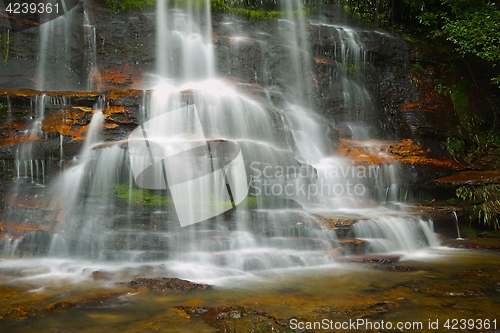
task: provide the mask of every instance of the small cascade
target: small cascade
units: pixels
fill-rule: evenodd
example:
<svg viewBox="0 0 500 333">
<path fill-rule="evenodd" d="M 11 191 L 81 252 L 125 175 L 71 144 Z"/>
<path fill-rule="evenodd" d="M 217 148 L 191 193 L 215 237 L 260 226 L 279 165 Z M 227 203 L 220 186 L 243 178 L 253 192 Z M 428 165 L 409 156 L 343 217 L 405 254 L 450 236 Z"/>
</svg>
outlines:
<svg viewBox="0 0 500 333">
<path fill-rule="evenodd" d="M 39 26 L 38 53 L 35 89 L 42 91 L 55 90 L 65 91 L 72 90 L 76 91 L 83 90 L 89 91 L 95 90 L 100 81 L 100 74 L 97 65 L 96 31 L 89 18 L 86 1 L 82 1 L 83 12 L 75 8 L 56 18 Z M 82 36 L 82 47 L 77 49 L 74 45 L 76 36 Z"/>
<path fill-rule="evenodd" d="M 97 57 L 96 34 L 95 27 L 91 25 L 89 17 L 86 9 L 83 14 L 83 35 L 84 39 L 83 44 L 83 48 L 85 51 L 83 54 L 83 64 L 82 73 L 88 73 L 86 79 L 86 90 L 89 91 L 95 90 L 100 83 L 100 74 L 97 65 Z"/>
<path fill-rule="evenodd" d="M 458 217 L 456 211 L 453 211 L 453 212 L 455 219 L 456 226 L 457 232 L 457 236 L 456 240 L 464 240 L 464 238 L 462 238 L 460 233 L 459 222 Z"/>
<path fill-rule="evenodd" d="M 32 110 L 31 123 L 25 131 L 25 134 L 28 139 L 16 153 L 16 158 L 15 163 L 17 171 L 17 178 L 30 178 L 32 182 L 34 178 L 39 179 L 40 171 L 44 171 L 44 162 L 33 158 L 33 141 L 43 137 L 43 131 L 41 130 L 41 126 L 45 113 L 46 105 L 50 102 L 50 98 L 47 95 L 44 94 L 35 96 L 35 98 L 31 100 L 31 108 Z M 42 172 L 42 180 L 44 180 L 44 172 Z"/>
<path fill-rule="evenodd" d="M 156 19 L 157 25 L 156 50 L 157 68 L 157 74 L 163 77 L 178 80 L 185 81 L 213 78 L 215 74 L 214 52 L 212 42 L 210 4 L 208 0 L 203 3 L 199 1 L 191 2 L 186 3 L 187 8 L 168 8 L 168 3 L 164 1 L 157 1 Z"/>
<path fill-rule="evenodd" d="M 295 103 L 303 106 L 310 105 L 312 101 L 311 98 L 313 89 L 310 80 L 312 72 L 310 57 L 308 52 L 310 48 L 307 39 L 307 31 L 306 22 L 303 9 L 302 1 L 298 0 L 284 1 L 285 19 L 280 21 L 280 32 L 283 37 L 283 41 L 289 50 L 290 62 L 293 70 L 291 70 L 292 80 L 289 81 L 287 89 L 288 94 L 287 99 Z"/>
<path fill-rule="evenodd" d="M 45 166 L 46 160 L 28 159 L 30 160 L 17 160 L 14 162 L 16 167 L 17 175 L 17 179 L 21 178 L 30 179 L 32 183 L 35 181 L 39 182 L 44 185 L 45 181 Z"/>
<path fill-rule="evenodd" d="M 371 218 L 366 220 L 359 221 L 353 225 L 352 232 L 352 237 L 365 240 L 369 242 L 369 251 L 375 253 L 395 253 L 410 254 L 430 246 L 437 246 L 439 243 L 429 223 L 419 219 L 404 217 L 390 216 L 388 211 L 388 216 Z"/>
<path fill-rule="evenodd" d="M 73 51 L 70 46 L 72 35 L 72 30 L 75 19 L 76 10 L 72 10 L 67 13 L 53 20 L 39 26 L 39 49 L 35 88 L 38 90 L 64 90 L 73 89 L 78 90 L 79 86 L 79 82 L 74 82 L 74 75 L 75 69 L 72 61 Z"/>
<path fill-rule="evenodd" d="M 15 166 L 17 173 L 17 178 L 29 179 L 33 182 L 37 182 L 41 184 L 45 184 L 45 178 L 47 169 L 46 166 L 47 162 L 41 152 L 33 150 L 38 140 L 46 139 L 46 134 L 41 130 L 43 120 L 47 113 L 56 112 L 65 107 L 69 104 L 67 97 L 63 96 L 40 94 L 31 99 L 31 121 L 24 131 L 25 141 L 16 152 Z"/>
<path fill-rule="evenodd" d="M 369 55 L 360 39 L 357 31 L 352 27 L 328 24 L 321 22 L 311 22 L 316 29 L 320 39 L 323 38 L 328 40 L 328 44 L 332 45 L 331 48 L 318 48 L 314 50 L 314 55 L 320 58 L 327 55 L 329 59 L 333 58 L 333 62 L 330 66 L 331 83 L 330 88 L 333 95 L 342 95 L 342 102 L 338 106 L 343 114 L 341 119 L 336 119 L 339 125 L 347 127 L 350 133 L 350 138 L 354 140 L 368 140 L 375 134 L 373 128 L 368 123 L 369 117 L 375 113 L 375 104 L 369 91 L 362 83 L 366 76 L 367 67 L 370 66 L 371 60 Z"/>
</svg>

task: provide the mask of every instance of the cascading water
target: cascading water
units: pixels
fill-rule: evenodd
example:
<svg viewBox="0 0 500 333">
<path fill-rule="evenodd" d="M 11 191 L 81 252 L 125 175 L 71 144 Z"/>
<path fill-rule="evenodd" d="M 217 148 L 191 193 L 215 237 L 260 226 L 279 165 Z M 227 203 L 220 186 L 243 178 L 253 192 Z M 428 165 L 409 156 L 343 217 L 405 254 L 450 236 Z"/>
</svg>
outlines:
<svg viewBox="0 0 500 333">
<path fill-rule="evenodd" d="M 360 166 L 332 154 L 334 143 L 329 138 L 334 129 L 327 120 L 309 108 L 313 88 L 305 78 L 310 76 L 309 56 L 302 9 L 299 1 L 287 2 L 287 15 L 279 24 L 293 72 L 284 90 L 262 89 L 264 97 L 248 97 L 216 76 L 209 4 L 195 1 L 189 8 L 166 8 L 166 1 L 157 1 L 157 75 L 154 88 L 145 94 L 141 123 L 153 122 L 158 132 L 171 133 L 190 121 L 170 117 L 167 123 L 154 122 L 171 111 L 194 105 L 208 146 L 227 141 L 239 145 L 244 159 L 249 197 L 235 208 L 201 223 L 180 227 L 170 190 L 159 187 L 151 191 L 140 189 L 134 181 L 126 142 L 101 144 L 99 136 L 103 105 L 96 106 L 81 157 L 57 179 L 52 188 L 54 194 L 50 211 L 44 218 L 57 224 L 56 234 L 41 239 L 34 234 L 24 238 L 25 247 L 32 243 L 45 243 L 45 252 L 51 256 L 69 256 L 102 261 L 131 262 L 156 261 L 166 265 L 175 276 L 200 280 L 271 269 L 322 265 L 334 263 L 340 243 L 335 232 L 324 227 L 316 215 L 360 215 L 364 218 L 353 226 L 352 237 L 368 240 L 370 251 L 379 253 L 394 252 L 407 253 L 438 244 L 427 222 L 379 206 L 375 201 L 387 201 L 395 199 L 393 186 L 397 177 L 394 166 Z M 346 75 L 352 66 L 357 66 L 366 60 L 354 30 L 338 28 L 340 40 L 338 66 L 345 69 L 340 78 L 344 92 L 343 98 L 350 117 L 353 139 L 365 139 L 355 129 L 359 104 L 371 109 L 369 93 Z M 181 140 L 199 140 L 199 133 L 188 130 Z M 374 196 L 366 191 L 367 187 L 382 189 L 380 195 Z M 17 244 L 12 240 L 5 253 L 12 255 Z M 215 196 L 204 200 L 215 205 L 221 200 Z M 153 183 L 167 182 L 160 173 Z M 178 169 L 190 169 L 192 165 L 178 163 Z M 275 102 L 271 96 L 279 95 L 281 102 Z M 299 13 L 297 22 L 292 12 Z M 137 202 L 151 204 L 139 206 Z"/>
<path fill-rule="evenodd" d="M 39 48 L 36 81 L 37 83 L 35 87 L 38 90 L 49 90 L 78 89 L 80 83 L 71 81 L 72 74 L 75 70 L 71 62 L 72 50 L 70 44 L 73 23 L 75 19 L 75 11 L 73 10 L 67 14 L 47 23 L 41 25 L 39 29 Z"/>
</svg>

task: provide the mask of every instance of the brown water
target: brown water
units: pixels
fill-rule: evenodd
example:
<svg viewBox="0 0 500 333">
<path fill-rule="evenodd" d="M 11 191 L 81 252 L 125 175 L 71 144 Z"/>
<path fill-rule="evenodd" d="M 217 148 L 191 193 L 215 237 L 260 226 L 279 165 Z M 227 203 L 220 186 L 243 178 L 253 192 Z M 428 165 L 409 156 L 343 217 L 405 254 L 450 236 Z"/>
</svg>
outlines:
<svg viewBox="0 0 500 333">
<path fill-rule="evenodd" d="M 179 294 L 163 292 L 139 292 L 113 282 L 101 282 L 83 277 L 76 281 L 74 276 L 54 278 L 42 269 L 30 277 L 21 269 L 5 269 L 5 261 L 0 263 L 1 286 L 0 321 L 1 332 L 238 332 L 299 332 L 299 321 L 307 328 L 307 322 L 326 320 L 326 331 L 353 332 L 492 332 L 500 329 L 500 316 L 497 309 L 500 304 L 500 253 L 437 248 L 417 258 L 404 260 L 395 265 L 355 264 L 344 264 L 305 270 L 284 270 L 218 281 L 214 289 Z M 134 275 L 134 269 L 129 269 L 115 280 L 125 279 L 126 274 Z M 364 320 L 359 326 L 349 326 L 349 321 Z M 144 268 L 136 268 L 135 274 L 144 273 Z M 335 324 L 344 325 L 344 329 L 335 329 Z M 483 329 L 488 319 L 491 329 Z M 408 326 L 398 331 L 398 323 Z M 450 326 L 448 331 L 445 326 L 448 319 Z M 309 331 L 323 331 L 313 327 Z M 453 329 L 453 319 L 458 319 Z M 475 321 L 464 322 L 460 319 Z"/>
</svg>

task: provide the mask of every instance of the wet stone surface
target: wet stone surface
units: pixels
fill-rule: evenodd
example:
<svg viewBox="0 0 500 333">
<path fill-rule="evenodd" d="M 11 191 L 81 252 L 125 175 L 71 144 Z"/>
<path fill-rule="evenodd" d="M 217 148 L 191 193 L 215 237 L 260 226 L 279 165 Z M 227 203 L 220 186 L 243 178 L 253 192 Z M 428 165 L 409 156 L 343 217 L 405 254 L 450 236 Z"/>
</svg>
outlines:
<svg viewBox="0 0 500 333">
<path fill-rule="evenodd" d="M 126 284 L 127 285 L 133 288 L 143 288 L 151 291 L 158 292 L 172 291 L 175 292 L 183 292 L 195 290 L 204 290 L 213 288 L 211 285 L 194 283 L 189 281 L 176 278 L 137 278 Z"/>
</svg>

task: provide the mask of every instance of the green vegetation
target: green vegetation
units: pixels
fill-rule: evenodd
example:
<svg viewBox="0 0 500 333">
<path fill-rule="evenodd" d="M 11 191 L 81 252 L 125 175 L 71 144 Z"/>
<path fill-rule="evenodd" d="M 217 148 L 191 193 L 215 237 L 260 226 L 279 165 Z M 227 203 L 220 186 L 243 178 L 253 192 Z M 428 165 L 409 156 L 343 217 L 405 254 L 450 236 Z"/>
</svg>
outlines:
<svg viewBox="0 0 500 333">
<path fill-rule="evenodd" d="M 161 196 L 162 195 L 152 194 L 149 190 L 137 188 L 130 188 L 128 184 L 116 184 L 114 187 L 114 193 L 116 197 L 127 200 L 130 203 L 135 205 L 139 204 L 147 206 L 161 206 L 173 203 L 171 197 Z"/>
<path fill-rule="evenodd" d="M 466 225 L 460 224 L 460 230 L 461 236 L 462 236 L 467 238 L 476 237 L 478 233 L 478 230 L 470 226 Z"/>
<path fill-rule="evenodd" d="M 419 75 L 419 74 L 423 74 L 424 73 L 424 69 L 420 63 L 419 62 L 415 62 L 417 63 L 413 64 L 413 68 L 412 69 L 413 73 Z"/>
<path fill-rule="evenodd" d="M 110 9 L 117 10 L 129 11 L 130 10 L 141 9 L 141 10 L 153 7 L 155 6 L 156 0 L 121 0 L 123 1 L 115 0 L 105 0 L 105 2 L 106 6 Z"/>
<path fill-rule="evenodd" d="M 492 231 L 485 231 L 479 230 L 469 225 L 466 225 L 460 224 L 460 227 L 461 235 L 466 237 L 468 238 L 475 237 L 496 238 L 500 238 L 500 230 Z"/>
<path fill-rule="evenodd" d="M 285 0 L 263 0 L 254 1 L 246 0 L 210 0 L 211 13 L 227 13 L 236 16 L 241 16 L 251 20 L 273 20 L 284 15 L 284 11 L 279 10 L 283 8 Z M 154 7 L 157 0 L 104 0 L 107 8 L 119 11 L 142 10 Z M 318 2 L 305 0 L 303 4 L 304 10 L 306 16 L 318 8 L 312 5 Z M 169 6 L 182 6 L 187 3 L 187 0 L 180 1 L 178 0 L 165 0 Z M 205 4 L 205 0 L 192 0 L 193 4 L 202 9 Z M 298 15 L 296 12 L 294 16 Z"/>
<path fill-rule="evenodd" d="M 252 196 L 248 196 L 239 204 L 242 205 L 248 209 L 255 209 L 259 208 L 259 205 L 264 205 L 269 204 L 270 200 L 270 196 L 262 196 L 258 197 Z"/>
<path fill-rule="evenodd" d="M 355 18 L 376 27 L 382 27 L 405 34 L 405 38 L 411 41 L 425 39 L 434 44 L 443 46 L 450 45 L 461 57 L 474 56 L 489 63 L 492 67 L 496 67 L 500 62 L 500 2 L 494 2 L 487 0 L 478 0 L 474 1 L 466 0 L 325 0 L 329 3 L 336 3 L 340 5 Z M 498 72 L 492 76 L 492 83 L 500 88 L 500 76 Z"/>
<path fill-rule="evenodd" d="M 458 162 L 466 162 L 471 165 L 477 164 L 484 156 L 489 155 L 495 150 L 496 162 L 500 162 L 500 136 L 497 129 L 496 119 L 490 125 L 478 114 L 472 111 L 470 107 L 469 93 L 473 88 L 473 84 L 463 79 L 451 85 L 445 85 L 441 83 L 436 84 L 435 89 L 438 94 L 450 97 L 459 120 L 460 124 L 457 137 L 448 138 L 444 144 L 451 156 Z M 456 71 L 456 69 L 449 69 L 449 71 Z"/>
<path fill-rule="evenodd" d="M 492 227 L 496 230 L 500 229 L 500 225 L 498 217 L 500 212 L 500 184 L 487 184 L 485 185 L 476 185 L 478 186 L 468 185 L 459 187 L 456 191 L 456 196 L 465 201 L 470 201 L 473 206 L 473 214 L 471 217 L 478 219 L 486 225 Z"/>
<path fill-rule="evenodd" d="M 500 7 L 499 5 L 486 0 L 466 1 L 468 0 L 442 0 L 440 4 L 444 7 L 442 11 L 434 13 L 434 18 L 425 19 L 430 16 L 428 13 L 420 15 L 423 23 L 433 27 L 433 36 L 436 38 L 444 38 L 455 46 L 455 49 L 463 56 L 470 54 L 489 62 L 495 67 L 500 61 L 500 31 L 499 27 L 500 17 Z M 497 76 L 492 82 L 498 82 L 500 76 Z"/>
<path fill-rule="evenodd" d="M 269 11 L 255 9 L 237 8 L 229 8 L 225 11 L 234 16 L 240 16 L 245 17 L 250 20 L 273 20 L 283 15 L 283 12 L 273 10 Z"/>
<path fill-rule="evenodd" d="M 464 158 L 464 141 L 459 139 L 454 138 L 450 138 L 448 137 L 446 143 L 445 141 L 445 146 L 449 154 L 458 162 L 462 159 Z"/>
<path fill-rule="evenodd" d="M 8 109 L 8 105 L 6 103 L 0 102 L 0 112 Z"/>
</svg>

